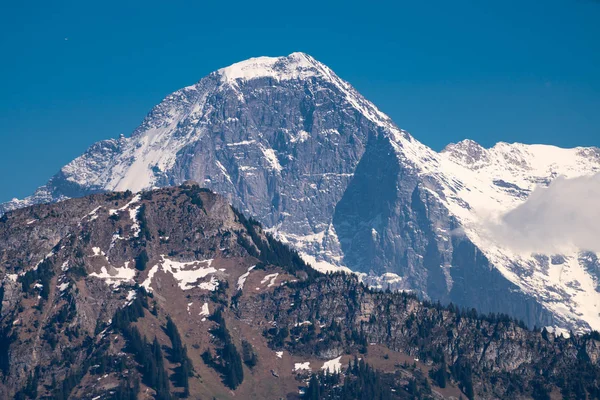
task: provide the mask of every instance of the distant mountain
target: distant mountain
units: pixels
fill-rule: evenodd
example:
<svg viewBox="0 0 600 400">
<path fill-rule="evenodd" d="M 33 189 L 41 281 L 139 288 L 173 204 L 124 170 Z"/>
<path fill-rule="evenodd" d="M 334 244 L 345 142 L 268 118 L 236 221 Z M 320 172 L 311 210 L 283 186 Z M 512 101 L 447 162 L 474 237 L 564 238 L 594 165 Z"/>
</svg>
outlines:
<svg viewBox="0 0 600 400">
<path fill-rule="evenodd" d="M 319 271 L 343 269 L 359 272 L 363 281 L 375 286 L 411 290 L 429 299 L 471 307 L 486 312 L 504 312 L 526 321 L 529 326 L 560 326 L 577 330 L 600 329 L 599 270 L 598 255 L 576 247 L 563 254 L 521 254 L 489 237 L 485 229 L 486 222 L 523 203 L 536 185 L 548 186 L 558 176 L 575 177 L 591 175 L 600 171 L 600 150 L 593 148 L 561 149 L 551 146 L 500 143 L 488 150 L 469 140 L 450 145 L 439 154 L 416 140 L 325 66 L 306 54 L 294 53 L 287 57 L 250 59 L 216 71 L 193 85 L 171 94 L 155 107 L 130 137 L 101 141 L 63 168 L 30 197 L 3 204 L 0 212 L 38 203 L 55 201 L 111 190 L 139 190 L 174 185 L 191 179 L 225 196 L 235 207 L 259 220 L 279 239 L 293 246 Z"/>
<path fill-rule="evenodd" d="M 369 289 L 352 274 L 321 274 L 310 267 L 293 251 L 267 234 L 260 224 L 231 207 L 224 198 L 188 182 L 181 187 L 159 189 L 138 194 L 129 192 L 98 194 L 47 205 L 37 205 L 5 214 L 0 220 L 0 397 L 19 399 L 280 399 L 341 399 L 346 400 L 417 399 L 544 399 L 561 395 L 569 399 L 596 398 L 600 392 L 600 334 L 596 333 L 578 336 L 552 330 L 533 331 L 505 315 L 485 315 L 418 300 L 415 294 Z"/>
</svg>

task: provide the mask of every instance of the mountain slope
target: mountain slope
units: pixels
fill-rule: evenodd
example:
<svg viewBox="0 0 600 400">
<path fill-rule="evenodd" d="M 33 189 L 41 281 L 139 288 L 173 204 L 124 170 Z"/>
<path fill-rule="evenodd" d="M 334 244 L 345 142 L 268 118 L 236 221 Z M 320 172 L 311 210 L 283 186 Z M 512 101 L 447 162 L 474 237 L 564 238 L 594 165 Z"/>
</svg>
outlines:
<svg viewBox="0 0 600 400">
<path fill-rule="evenodd" d="M 600 391 L 600 337 L 595 334 L 566 338 L 558 334 L 527 330 L 523 324 L 502 315 L 485 316 L 420 301 L 412 294 L 367 289 L 354 275 L 318 273 L 303 263 L 298 256 L 267 235 L 259 224 L 230 207 L 224 198 L 190 183 L 178 188 L 159 189 L 139 195 L 128 193 L 107 193 L 22 209 L 5 215 L 0 221 L 1 300 L 0 319 L 0 396 L 4 398 L 102 399 L 141 398 L 300 398 L 299 391 L 309 391 L 310 374 L 327 370 L 345 375 L 320 376 L 321 390 L 336 398 L 350 398 L 345 392 L 358 396 L 375 381 L 381 393 L 359 396 L 364 399 L 386 398 L 393 399 L 507 398 L 524 399 L 561 392 L 568 398 L 581 398 L 582 392 L 594 397 Z"/>
<path fill-rule="evenodd" d="M 600 328 L 597 264 L 597 255 L 573 248 L 561 255 L 563 262 L 555 269 L 548 261 L 553 255 L 519 254 L 498 243 L 487 234 L 486 222 L 497 220 L 502 213 L 524 202 L 535 185 L 547 185 L 560 175 L 571 177 L 590 175 L 600 171 L 599 149 L 560 149 L 553 147 L 502 143 L 489 150 L 469 141 L 458 143 L 438 154 L 413 138 L 324 65 L 300 52 L 287 57 L 250 59 L 212 73 L 195 84 L 175 92 L 154 108 L 131 137 L 107 140 L 93 145 L 85 154 L 71 162 L 30 198 L 5 204 L 3 210 L 110 190 L 136 190 L 180 184 L 189 178 L 227 197 L 234 206 L 258 219 L 279 239 L 294 246 L 314 267 L 321 270 L 348 269 L 364 274 L 361 279 L 372 284 L 416 291 L 424 297 L 481 309 L 487 312 L 506 312 L 525 320 L 530 326 L 557 325 L 579 329 Z"/>
</svg>

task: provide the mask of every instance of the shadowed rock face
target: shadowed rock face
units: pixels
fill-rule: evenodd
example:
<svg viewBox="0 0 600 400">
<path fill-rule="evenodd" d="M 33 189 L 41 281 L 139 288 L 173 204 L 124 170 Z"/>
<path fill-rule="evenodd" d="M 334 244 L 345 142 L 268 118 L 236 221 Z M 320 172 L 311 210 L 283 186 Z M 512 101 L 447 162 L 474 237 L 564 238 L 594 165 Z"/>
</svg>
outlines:
<svg viewBox="0 0 600 400">
<path fill-rule="evenodd" d="M 477 206 L 524 201 L 536 183 L 548 182 L 569 169 L 571 164 L 531 173 L 537 153 L 525 145 L 501 143 L 490 150 L 468 140 L 447 147 L 442 153 L 435 153 L 403 131 L 327 67 L 305 54 L 295 53 L 287 57 L 251 59 L 214 72 L 195 84 L 169 95 L 153 109 L 131 136 L 94 143 L 87 152 L 64 167 L 31 197 L 0 205 L 0 213 L 20 207 L 113 190 L 137 190 L 175 185 L 191 180 L 220 194 L 241 211 L 256 218 L 279 239 L 292 245 L 319 270 L 348 269 L 373 276 L 362 278 L 375 285 L 415 291 L 422 297 L 495 312 L 503 311 L 523 318 L 530 326 L 547 324 L 552 313 L 556 324 L 586 329 L 593 325 L 580 312 L 586 301 L 574 299 L 578 293 L 571 282 L 553 282 L 537 258 L 514 260 L 488 243 L 479 241 Z M 588 173 L 600 168 L 598 149 L 579 149 L 570 155 L 584 168 L 576 173 Z M 456 253 L 453 232 L 463 232 L 460 243 L 470 243 L 476 256 L 466 261 Z M 470 194 L 489 195 L 489 201 L 473 204 Z M 585 273 L 598 280 L 593 267 L 585 267 Z M 378 278 L 385 273 L 399 275 L 390 280 Z M 507 175 L 494 176 L 496 168 Z M 551 308 L 561 302 L 567 308 Z M 547 286 L 552 286 L 552 296 L 548 296 Z M 495 297 L 486 296 L 489 287 Z M 505 257 L 489 258 L 500 253 Z"/>
<path fill-rule="evenodd" d="M 367 144 L 367 149 L 356 169 L 354 175 L 341 199 L 336 205 L 333 223 L 344 256 L 343 261 L 346 266 L 355 271 L 372 272 L 378 275 L 387 272 L 386 265 L 398 265 L 406 267 L 406 262 L 395 259 L 398 253 L 390 250 L 386 244 L 398 226 L 392 226 L 391 218 L 394 214 L 398 200 L 398 175 L 400 168 L 399 163 L 388 140 L 384 137 L 373 135 Z M 365 196 L 365 193 L 372 193 L 374 196 Z M 406 221 L 399 221 L 404 225 Z M 411 184 L 407 181 L 402 183 Z"/>
</svg>

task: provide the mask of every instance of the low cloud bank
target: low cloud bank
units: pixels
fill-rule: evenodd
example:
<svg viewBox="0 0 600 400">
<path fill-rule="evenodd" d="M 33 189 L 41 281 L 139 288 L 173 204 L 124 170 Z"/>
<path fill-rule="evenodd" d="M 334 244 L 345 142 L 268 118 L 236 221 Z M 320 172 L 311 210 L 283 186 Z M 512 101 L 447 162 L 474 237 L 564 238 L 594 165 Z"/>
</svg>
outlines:
<svg viewBox="0 0 600 400">
<path fill-rule="evenodd" d="M 553 254 L 565 252 L 574 248 L 596 252 L 600 252 L 600 173 L 595 175 L 570 179 L 558 178 L 546 188 L 536 188 L 525 202 L 502 217 L 499 223 L 492 224 L 488 227 L 493 240 L 516 251 L 523 252 Z"/>
</svg>

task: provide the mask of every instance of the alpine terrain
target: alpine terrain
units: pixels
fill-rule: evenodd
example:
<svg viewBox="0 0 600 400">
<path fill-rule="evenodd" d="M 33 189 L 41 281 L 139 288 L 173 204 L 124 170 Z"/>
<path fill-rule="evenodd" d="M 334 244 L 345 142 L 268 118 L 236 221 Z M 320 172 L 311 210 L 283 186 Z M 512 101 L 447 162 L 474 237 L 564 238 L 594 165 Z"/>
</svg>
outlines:
<svg viewBox="0 0 600 400">
<path fill-rule="evenodd" d="M 179 187 L 165 188 L 134 194 L 128 191 L 99 194 L 7 212 L 0 221 L 0 398 L 5 399 L 268 399 L 493 399 L 589 399 L 600 397 L 600 335 L 596 332 L 571 336 L 548 330 L 529 330 L 523 323 L 501 314 L 480 315 L 476 312 L 419 300 L 413 293 L 368 288 L 353 273 L 322 274 L 306 264 L 297 253 L 272 237 L 257 221 L 247 218 L 224 198 L 190 181 Z"/>
<path fill-rule="evenodd" d="M 597 253 L 573 247 L 560 254 L 536 254 L 517 252 L 490 238 L 485 225 L 524 202 L 536 186 L 547 186 L 558 177 L 579 177 L 600 173 L 600 150 L 596 148 L 560 149 L 552 146 L 499 143 L 489 150 L 470 140 L 451 145 L 438 154 L 401 129 L 329 68 L 306 54 L 296 52 L 286 57 L 250 59 L 212 73 L 195 84 L 172 93 L 155 107 L 131 136 L 98 142 L 62 169 L 30 197 L 1 205 L 0 213 L 34 204 L 52 202 L 108 191 L 139 191 L 180 184 L 190 179 L 223 196 L 240 211 L 257 219 L 275 238 L 294 247 L 317 271 L 351 270 L 372 287 L 410 290 L 426 299 L 476 308 L 482 312 L 505 313 L 525 321 L 528 326 L 549 326 L 584 331 L 600 328 L 600 264 Z M 164 268 L 178 269 L 164 258 Z"/>
</svg>

